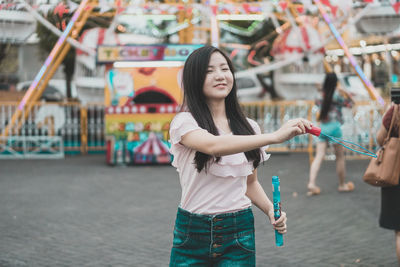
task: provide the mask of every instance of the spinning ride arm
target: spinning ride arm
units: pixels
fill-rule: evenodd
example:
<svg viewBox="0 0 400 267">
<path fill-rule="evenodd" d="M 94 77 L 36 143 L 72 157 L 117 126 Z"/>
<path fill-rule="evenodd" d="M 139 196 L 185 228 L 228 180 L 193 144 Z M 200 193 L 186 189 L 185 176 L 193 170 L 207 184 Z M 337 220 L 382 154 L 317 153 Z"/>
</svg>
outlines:
<svg viewBox="0 0 400 267">
<path fill-rule="evenodd" d="M 82 1 L 72 17 L 65 30 L 58 40 L 51 52 L 24 96 L 20 102 L 8 125 L 4 129 L 1 136 L 6 137 L 11 133 L 11 136 L 16 131 L 18 131 L 28 116 L 35 102 L 39 99 L 46 87 L 49 81 L 68 52 L 70 48 L 70 44 L 66 41 L 68 37 L 76 38 L 89 17 L 94 6 L 97 5 L 96 1 L 89 0 Z"/>
<path fill-rule="evenodd" d="M 384 101 L 372 84 L 370 80 L 366 76 L 359 65 L 354 57 L 350 52 L 344 41 L 339 33 L 333 24 L 325 11 L 324 7 L 322 5 L 320 0 L 313 0 L 317 6 L 320 13 L 324 20 L 327 24 L 338 43 L 342 48 L 345 54 L 349 60 L 356 73 L 362 82 L 368 92 L 370 96 L 373 100 L 377 100 L 383 107 Z"/>
</svg>

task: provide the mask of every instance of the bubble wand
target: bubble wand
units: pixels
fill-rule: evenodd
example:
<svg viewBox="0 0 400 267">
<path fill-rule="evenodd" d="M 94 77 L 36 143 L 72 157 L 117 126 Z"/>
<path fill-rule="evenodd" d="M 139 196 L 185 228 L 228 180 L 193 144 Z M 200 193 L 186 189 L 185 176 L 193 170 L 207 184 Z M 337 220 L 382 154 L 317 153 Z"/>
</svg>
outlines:
<svg viewBox="0 0 400 267">
<path fill-rule="evenodd" d="M 277 176 L 273 176 L 272 179 L 273 202 L 274 212 L 274 216 L 275 220 L 279 219 L 281 215 L 281 205 L 280 188 L 280 184 L 279 177 Z M 275 231 L 275 240 L 276 246 L 280 247 L 283 246 L 283 235 L 276 230 Z"/>
<path fill-rule="evenodd" d="M 341 145 L 344 147 L 357 153 L 372 157 L 377 158 L 377 155 L 374 153 L 359 145 L 352 142 L 348 141 L 338 138 L 325 134 L 321 132 L 321 128 L 313 126 L 311 127 L 313 128 L 309 129 L 306 128 L 306 132 L 310 134 L 314 135 L 318 137 L 321 135 L 336 143 Z M 354 146 L 362 150 L 358 150 L 350 147 L 349 145 L 350 145 Z"/>
</svg>

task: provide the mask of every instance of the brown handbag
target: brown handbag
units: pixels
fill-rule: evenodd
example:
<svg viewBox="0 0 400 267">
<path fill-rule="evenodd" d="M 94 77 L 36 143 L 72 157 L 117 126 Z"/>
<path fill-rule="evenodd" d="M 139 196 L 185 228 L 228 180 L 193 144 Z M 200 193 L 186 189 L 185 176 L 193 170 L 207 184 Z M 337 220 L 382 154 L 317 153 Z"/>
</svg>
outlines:
<svg viewBox="0 0 400 267">
<path fill-rule="evenodd" d="M 382 147 L 378 150 L 377 154 L 377 158 L 372 158 L 364 174 L 363 178 L 364 182 L 374 186 L 385 187 L 391 186 L 395 186 L 399 184 L 400 170 L 400 133 L 398 137 L 390 137 L 393 126 L 396 121 L 400 120 L 399 105 L 395 105 L 390 126 L 389 130 L 385 139 Z"/>
</svg>

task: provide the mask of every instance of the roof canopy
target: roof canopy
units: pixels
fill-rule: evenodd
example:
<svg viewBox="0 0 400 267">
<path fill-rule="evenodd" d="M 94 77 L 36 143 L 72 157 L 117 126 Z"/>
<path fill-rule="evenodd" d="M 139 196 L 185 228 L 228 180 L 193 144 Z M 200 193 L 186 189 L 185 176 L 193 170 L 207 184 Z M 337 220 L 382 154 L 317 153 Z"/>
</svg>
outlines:
<svg viewBox="0 0 400 267">
<path fill-rule="evenodd" d="M 31 34 L 35 32 L 36 28 L 36 22 L 32 15 L 26 11 L 8 10 L 0 10 L 0 43 L 24 43 Z"/>
</svg>

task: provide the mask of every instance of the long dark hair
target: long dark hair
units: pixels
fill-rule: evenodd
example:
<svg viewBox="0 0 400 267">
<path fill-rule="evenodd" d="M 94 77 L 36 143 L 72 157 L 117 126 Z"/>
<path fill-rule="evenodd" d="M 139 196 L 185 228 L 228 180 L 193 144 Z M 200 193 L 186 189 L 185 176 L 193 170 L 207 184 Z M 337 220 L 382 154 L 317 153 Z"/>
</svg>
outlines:
<svg viewBox="0 0 400 267">
<path fill-rule="evenodd" d="M 194 51 L 187 59 L 184 66 L 183 71 L 184 105 L 192 115 L 200 127 L 215 135 L 219 135 L 216 125 L 215 125 L 209 108 L 206 102 L 206 98 L 203 92 L 203 88 L 211 55 L 216 52 L 220 53 L 225 58 L 233 75 L 234 72 L 233 65 L 229 58 L 220 50 L 212 46 L 205 46 Z M 225 110 L 232 133 L 236 135 L 251 135 L 256 134 L 247 120 L 240 107 L 237 97 L 236 83 L 234 78 L 233 87 L 231 91 L 225 99 Z M 207 169 L 207 164 L 213 159 L 210 155 L 197 151 L 194 160 L 199 173 L 203 168 Z M 252 161 L 255 169 L 260 162 L 260 149 L 257 149 L 245 152 L 246 157 L 248 161 Z M 216 161 L 220 161 L 220 157 L 217 157 Z"/>
<path fill-rule="evenodd" d="M 319 121 L 323 121 L 327 119 L 328 113 L 331 107 L 334 92 L 336 88 L 338 80 L 337 75 L 333 72 L 329 73 L 327 73 L 324 81 L 323 88 L 323 97 L 321 109 L 319 117 Z"/>
</svg>

